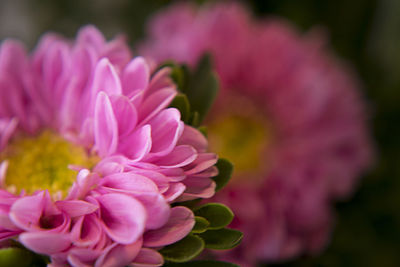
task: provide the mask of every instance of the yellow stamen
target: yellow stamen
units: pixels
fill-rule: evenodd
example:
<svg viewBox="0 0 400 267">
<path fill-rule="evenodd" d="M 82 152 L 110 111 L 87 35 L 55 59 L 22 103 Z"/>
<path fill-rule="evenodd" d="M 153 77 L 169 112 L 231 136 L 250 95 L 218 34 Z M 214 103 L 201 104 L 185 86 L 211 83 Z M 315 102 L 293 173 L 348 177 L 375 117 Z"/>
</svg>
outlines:
<svg viewBox="0 0 400 267">
<path fill-rule="evenodd" d="M 69 168 L 70 165 L 75 165 L 87 168 L 92 168 L 97 161 L 96 157 L 88 155 L 84 148 L 71 143 L 53 132 L 47 130 L 36 136 L 21 136 L 14 138 L 6 148 L 0 155 L 0 161 L 8 160 L 8 166 L 5 183 L 7 187 L 14 188 L 18 191 L 25 190 L 28 194 L 38 190 L 48 190 L 54 194 L 58 192 L 66 193 L 75 180 L 77 172 Z"/>
<path fill-rule="evenodd" d="M 272 139 L 272 134 L 271 127 L 269 127 L 265 118 L 262 114 L 254 112 L 251 108 L 247 108 L 250 103 L 246 102 L 238 106 L 237 103 L 221 112 L 216 119 L 212 120 L 208 128 L 208 134 L 211 150 L 215 151 L 220 157 L 228 158 L 235 166 L 235 171 L 233 176 L 233 180 L 249 177 L 255 177 L 266 171 L 268 164 L 265 154 L 271 143 Z M 240 113 L 237 108 L 247 109 Z"/>
</svg>

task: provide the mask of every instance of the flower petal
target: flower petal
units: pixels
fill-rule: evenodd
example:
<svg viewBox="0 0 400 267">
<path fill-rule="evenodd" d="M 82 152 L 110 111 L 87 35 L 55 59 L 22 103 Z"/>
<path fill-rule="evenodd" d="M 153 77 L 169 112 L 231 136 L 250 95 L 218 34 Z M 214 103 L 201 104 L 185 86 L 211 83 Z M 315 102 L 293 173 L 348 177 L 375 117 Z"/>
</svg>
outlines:
<svg viewBox="0 0 400 267">
<path fill-rule="evenodd" d="M 148 154 L 151 149 L 152 145 L 152 141 L 151 134 L 152 130 L 150 125 L 145 125 L 135 130 L 132 134 L 124 138 L 121 138 L 118 148 L 118 151 L 128 157 L 131 161 L 136 161 L 140 160 Z"/>
<path fill-rule="evenodd" d="M 142 248 L 134 260 L 133 263 L 128 266 L 135 267 L 156 267 L 161 266 L 164 264 L 164 260 L 162 255 L 158 252 L 155 250 L 146 248 Z"/>
<path fill-rule="evenodd" d="M 68 214 L 71 217 L 76 217 L 92 213 L 98 209 L 98 206 L 95 205 L 85 201 L 77 200 L 70 200 L 66 201 L 58 201 L 56 202 L 56 206 L 61 210 Z"/>
<path fill-rule="evenodd" d="M 91 88 L 92 100 L 96 97 L 99 92 L 105 92 L 109 96 L 114 95 L 118 95 L 122 94 L 122 90 L 119 77 L 114 68 L 107 58 L 103 58 L 97 63 Z"/>
<path fill-rule="evenodd" d="M 92 25 L 88 25 L 79 30 L 78 34 L 77 35 L 77 43 L 88 45 L 92 45 L 96 50 L 100 50 L 103 45 L 104 47 L 105 41 L 105 39 L 101 32 L 95 27 Z"/>
<path fill-rule="evenodd" d="M 118 124 L 119 135 L 121 136 L 129 134 L 135 127 L 137 123 L 137 113 L 136 109 L 126 96 L 116 96 L 112 97 L 111 96 L 111 101 L 113 110 Z"/>
<path fill-rule="evenodd" d="M 25 230 L 29 230 L 36 226 L 38 226 L 40 218 L 44 209 L 45 202 L 44 197 L 44 193 L 42 192 L 36 195 L 23 197 L 15 201 L 10 210 L 10 217 L 14 224 L 21 228 Z"/>
<path fill-rule="evenodd" d="M 108 267 L 125 266 L 132 262 L 135 258 L 139 252 L 142 246 L 142 241 L 141 239 L 133 243 L 128 245 L 124 245 L 116 244 L 110 246 L 109 249 L 104 252 L 97 260 L 94 266 L 97 267 Z"/>
<path fill-rule="evenodd" d="M 110 188 L 123 190 L 124 192 L 131 193 L 139 195 L 145 192 L 158 192 L 157 185 L 150 179 L 144 176 L 131 172 L 124 172 L 122 173 L 118 173 L 112 174 L 106 177 L 101 180 L 101 185 L 104 187 L 108 187 Z"/>
<path fill-rule="evenodd" d="M 97 97 L 95 109 L 94 132 L 95 142 L 100 156 L 102 157 L 113 154 L 117 148 L 118 142 L 118 126 L 117 121 L 114 115 L 112 107 L 110 101 L 108 97 L 104 92 L 100 92 Z"/>
<path fill-rule="evenodd" d="M 145 97 L 140 107 L 139 118 L 140 123 L 143 124 L 147 123 L 151 119 L 157 114 L 159 113 L 168 106 L 177 94 L 176 89 L 168 87 L 155 92 L 149 96 Z"/>
<path fill-rule="evenodd" d="M 198 130 L 193 127 L 186 125 L 185 126 L 182 135 L 178 141 L 178 145 L 190 145 L 194 147 L 198 152 L 205 152 L 207 148 L 208 145 L 206 137 Z"/>
<path fill-rule="evenodd" d="M 52 233 L 42 231 L 38 232 L 26 232 L 19 235 L 19 241 L 25 246 L 31 250 L 37 253 L 44 254 L 48 254 L 46 255 L 57 253 L 62 251 L 68 248 L 71 244 L 70 236 L 67 234 L 56 233 Z"/>
<path fill-rule="evenodd" d="M 71 238 L 75 244 L 81 247 L 92 246 L 96 245 L 101 237 L 102 231 L 101 227 L 98 223 L 93 215 L 83 216 L 79 218 L 75 223 L 71 231 Z"/>
<path fill-rule="evenodd" d="M 136 57 L 127 65 L 123 72 L 122 77 L 122 81 L 123 91 L 125 95 L 130 96 L 134 92 L 141 89 L 143 90 L 147 88 L 150 78 L 150 71 L 149 67 L 145 61 L 143 57 Z"/>
<path fill-rule="evenodd" d="M 96 198 L 100 205 L 101 221 L 103 228 L 109 236 L 110 238 L 119 243 L 124 244 L 129 244 L 136 241 L 142 234 L 144 230 L 147 217 L 146 210 L 140 202 L 132 197 L 122 194 L 109 193 L 109 194 L 102 195 Z"/>
<path fill-rule="evenodd" d="M 190 232 L 194 225 L 194 216 L 191 210 L 187 208 L 182 206 L 178 206 L 171 209 L 171 213 L 169 221 L 160 229 L 147 231 L 144 235 L 144 241 L 143 245 L 146 247 L 159 247 L 171 244 L 176 242 L 183 238 Z"/>
<path fill-rule="evenodd" d="M 157 165 L 164 168 L 176 168 L 185 166 L 195 161 L 198 156 L 197 152 L 196 151 L 193 147 L 186 145 L 182 145 L 174 148 L 174 149 L 171 153 L 164 157 L 159 160 L 156 161 Z"/>
</svg>

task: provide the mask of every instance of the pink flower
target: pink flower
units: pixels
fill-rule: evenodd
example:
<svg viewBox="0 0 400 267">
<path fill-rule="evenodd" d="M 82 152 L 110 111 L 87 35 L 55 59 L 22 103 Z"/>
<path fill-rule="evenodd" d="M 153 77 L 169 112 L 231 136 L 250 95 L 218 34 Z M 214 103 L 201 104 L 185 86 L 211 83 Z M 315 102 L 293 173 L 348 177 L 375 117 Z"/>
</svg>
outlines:
<svg viewBox="0 0 400 267">
<path fill-rule="evenodd" d="M 216 107 L 209 117 L 209 135 L 212 148 L 233 161 L 236 168 L 232 183 L 215 198 L 232 208 L 236 216 L 232 225 L 244 232 L 244 240 L 236 250 L 221 254 L 222 258 L 234 259 L 244 266 L 255 266 L 257 259 L 271 262 L 288 259 L 304 253 L 318 253 L 324 248 L 329 240 L 333 222 L 332 202 L 348 198 L 354 190 L 360 175 L 372 162 L 371 142 L 366 125 L 366 112 L 359 90 L 360 85 L 352 70 L 331 55 L 325 47 L 323 37 L 318 30 L 302 36 L 286 22 L 276 18 L 259 21 L 252 19 L 246 9 L 236 3 L 222 3 L 198 8 L 189 4 L 178 4 L 158 14 L 150 21 L 149 38 L 141 48 L 142 52 L 157 62 L 174 59 L 194 66 L 205 52 L 211 53 L 215 60 L 215 67 L 221 79 L 222 90 Z"/>
<path fill-rule="evenodd" d="M 194 224 L 194 216 L 190 209 L 180 206 L 171 208 L 170 204 L 178 201 L 213 197 L 215 184 L 210 177 L 217 175 L 215 154 L 207 152 L 207 141 L 198 130 L 184 124 L 181 120 L 179 110 L 167 107 L 178 92 L 169 77 L 169 68 L 163 68 L 153 75 L 146 61 L 142 57 L 131 58 L 131 53 L 122 37 L 107 42 L 96 28 L 88 26 L 79 31 L 76 41 L 72 42 L 53 34 L 46 34 L 31 55 L 27 55 L 22 45 L 17 41 L 5 40 L 0 47 L 0 176 L 1 180 L 0 199 L 0 240 L 14 238 L 30 250 L 51 257 L 51 266 L 159 266 L 163 264 L 163 258 L 158 250 L 183 238 L 190 232 Z"/>
</svg>

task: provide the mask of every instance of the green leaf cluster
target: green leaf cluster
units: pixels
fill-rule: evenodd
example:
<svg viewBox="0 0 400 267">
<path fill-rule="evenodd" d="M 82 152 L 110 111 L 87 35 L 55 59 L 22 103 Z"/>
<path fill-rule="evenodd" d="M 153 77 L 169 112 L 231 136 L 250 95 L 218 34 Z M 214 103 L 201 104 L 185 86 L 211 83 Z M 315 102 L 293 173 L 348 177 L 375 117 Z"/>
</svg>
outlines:
<svg viewBox="0 0 400 267">
<path fill-rule="evenodd" d="M 195 224 L 190 234 L 180 241 L 174 244 L 164 247 L 160 252 L 167 261 L 166 266 L 212 266 L 229 267 L 236 266 L 229 263 L 214 261 L 194 261 L 188 262 L 196 257 L 206 248 L 219 250 L 230 249 L 238 245 L 242 238 L 242 233 L 236 230 L 226 228 L 231 222 L 234 216 L 231 210 L 227 207 L 221 204 L 215 203 L 210 203 L 198 206 L 200 199 L 196 199 L 191 201 L 177 203 L 177 205 L 182 205 L 192 209 L 195 215 Z M 179 93 L 169 106 L 176 108 L 180 111 L 182 120 L 187 124 L 198 129 L 203 135 L 207 136 L 207 130 L 205 126 L 200 126 L 214 102 L 218 92 L 218 82 L 217 77 L 212 69 L 210 56 L 206 55 L 201 58 L 198 64 L 193 70 L 184 65 L 179 65 L 172 62 L 167 62 L 159 68 L 167 66 L 171 68 L 171 77 L 177 85 Z M 218 168 L 218 175 L 212 178 L 216 184 L 216 191 L 220 190 L 227 184 L 231 177 L 233 170 L 233 166 L 227 159 L 219 159 L 215 166 Z"/>
<path fill-rule="evenodd" d="M 243 236 L 241 232 L 236 230 L 226 228 L 231 222 L 233 220 L 234 214 L 229 208 L 222 204 L 216 203 L 208 203 L 193 209 L 195 216 L 195 225 L 189 235 L 180 241 L 174 244 L 165 247 L 160 252 L 167 261 L 175 263 L 182 263 L 193 259 L 199 255 L 205 248 L 219 250 L 231 249 L 239 244 Z M 208 262 L 214 266 L 235 266 L 227 263 L 215 262 Z M 196 262 L 190 262 L 190 264 L 195 264 L 195 266 L 199 266 L 205 261 L 198 261 Z M 165 266 L 182 266 L 169 263 Z"/>
<path fill-rule="evenodd" d="M 48 259 L 40 255 L 36 254 L 17 244 L 15 244 L 19 247 L 9 247 L 0 249 L 0 266 L 5 267 L 43 267 L 47 266 Z"/>
<path fill-rule="evenodd" d="M 180 93 L 174 99 L 170 106 L 178 109 L 181 113 L 182 120 L 187 124 L 195 127 L 199 127 L 210 109 L 216 98 L 218 92 L 219 84 L 217 76 L 212 69 L 211 58 L 209 55 L 205 55 L 200 60 L 197 66 L 192 71 L 185 65 L 178 65 L 172 62 L 164 63 L 161 67 L 167 66 L 171 68 L 171 77 L 177 85 Z"/>
</svg>

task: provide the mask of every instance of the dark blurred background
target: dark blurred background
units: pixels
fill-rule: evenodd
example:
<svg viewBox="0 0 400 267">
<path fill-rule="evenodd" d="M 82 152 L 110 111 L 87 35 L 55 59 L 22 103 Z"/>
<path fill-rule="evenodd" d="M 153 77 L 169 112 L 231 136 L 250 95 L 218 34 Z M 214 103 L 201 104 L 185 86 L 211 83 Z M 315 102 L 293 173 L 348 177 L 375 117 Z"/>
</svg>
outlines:
<svg viewBox="0 0 400 267">
<path fill-rule="evenodd" d="M 364 83 L 365 94 L 370 103 L 371 111 L 371 127 L 376 141 L 378 153 L 376 166 L 363 180 L 358 192 L 347 202 L 337 204 L 337 223 L 331 243 L 323 254 L 313 258 L 307 257 L 275 266 L 400 266 L 400 38 L 400 1 L 396 0 L 300 0 L 296 1 L 282 0 L 252 0 L 246 2 L 257 16 L 274 15 L 282 16 L 292 21 L 303 32 L 316 25 L 324 27 L 329 34 L 332 47 L 337 54 L 354 65 Z M 0 39 L 15 37 L 28 44 L 31 49 L 42 33 L 51 30 L 73 37 L 80 26 L 90 23 L 94 24 L 109 37 L 121 32 L 125 32 L 131 45 L 143 38 L 145 22 L 152 13 L 172 2 L 165 0 L 140 1 L 136 0 L 57 0 L 0 0 Z"/>
</svg>

